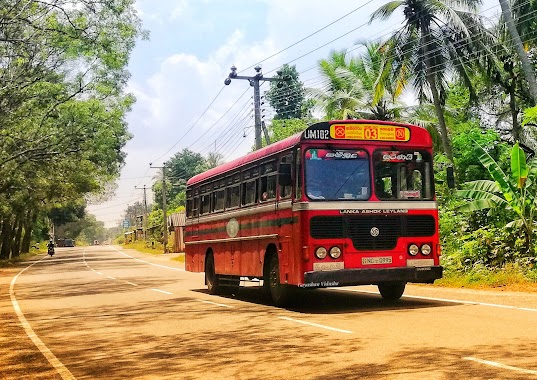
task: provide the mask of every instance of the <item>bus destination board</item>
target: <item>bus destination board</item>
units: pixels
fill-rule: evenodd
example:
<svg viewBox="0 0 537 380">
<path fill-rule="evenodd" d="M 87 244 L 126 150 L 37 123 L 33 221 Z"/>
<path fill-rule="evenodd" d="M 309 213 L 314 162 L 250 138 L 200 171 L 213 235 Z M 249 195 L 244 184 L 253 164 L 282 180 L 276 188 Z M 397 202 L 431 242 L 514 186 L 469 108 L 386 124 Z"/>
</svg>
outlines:
<svg viewBox="0 0 537 380">
<path fill-rule="evenodd" d="M 372 124 L 334 124 L 330 126 L 330 137 L 333 139 L 358 140 L 377 141 L 388 141 L 405 142 L 410 140 L 410 131 L 408 127 L 399 126 Z"/>
</svg>

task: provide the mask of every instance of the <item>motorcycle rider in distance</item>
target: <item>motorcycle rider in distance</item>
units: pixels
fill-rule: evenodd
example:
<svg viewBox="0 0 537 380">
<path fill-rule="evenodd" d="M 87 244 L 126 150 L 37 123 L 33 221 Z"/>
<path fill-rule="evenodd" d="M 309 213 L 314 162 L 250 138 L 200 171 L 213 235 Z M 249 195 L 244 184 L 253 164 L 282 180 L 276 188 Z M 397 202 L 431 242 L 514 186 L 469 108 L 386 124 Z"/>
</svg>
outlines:
<svg viewBox="0 0 537 380">
<path fill-rule="evenodd" d="M 54 253 L 54 248 L 55 244 L 54 244 L 52 239 L 51 239 L 48 244 L 47 247 L 48 249 L 48 253 L 51 257 Z"/>
</svg>

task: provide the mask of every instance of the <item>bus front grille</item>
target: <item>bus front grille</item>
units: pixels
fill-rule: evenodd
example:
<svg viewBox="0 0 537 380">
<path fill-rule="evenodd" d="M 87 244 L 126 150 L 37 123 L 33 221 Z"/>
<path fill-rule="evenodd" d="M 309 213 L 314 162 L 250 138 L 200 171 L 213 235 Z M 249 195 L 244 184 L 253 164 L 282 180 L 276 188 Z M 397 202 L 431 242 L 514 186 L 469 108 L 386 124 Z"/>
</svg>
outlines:
<svg viewBox="0 0 537 380">
<path fill-rule="evenodd" d="M 434 236 L 436 229 L 435 217 L 428 215 L 378 215 L 354 216 L 317 216 L 312 218 L 310 224 L 310 234 L 312 238 L 323 239 L 350 238 L 356 250 L 386 250 L 396 248 L 398 237 L 407 237 Z"/>
</svg>

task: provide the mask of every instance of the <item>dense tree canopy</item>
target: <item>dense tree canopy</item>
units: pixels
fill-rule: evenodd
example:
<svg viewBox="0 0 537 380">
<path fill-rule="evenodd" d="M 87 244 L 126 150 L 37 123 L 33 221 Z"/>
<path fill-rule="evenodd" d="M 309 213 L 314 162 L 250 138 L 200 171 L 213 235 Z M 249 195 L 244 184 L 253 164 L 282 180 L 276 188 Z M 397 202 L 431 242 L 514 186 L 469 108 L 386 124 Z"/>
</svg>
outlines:
<svg viewBox="0 0 537 380">
<path fill-rule="evenodd" d="M 133 6 L 134 0 L 86 1 L 54 0 L 46 2 L 26 0 L 0 0 L 0 222 L 4 257 L 9 251 L 13 235 L 24 232 L 29 235 L 36 219 L 46 215 L 51 209 L 80 203 L 86 194 L 101 192 L 106 184 L 118 176 L 125 157 L 122 149 L 129 138 L 125 117 L 134 101 L 132 96 L 123 92 L 129 76 L 125 69 L 136 38 L 144 34 Z"/>
</svg>

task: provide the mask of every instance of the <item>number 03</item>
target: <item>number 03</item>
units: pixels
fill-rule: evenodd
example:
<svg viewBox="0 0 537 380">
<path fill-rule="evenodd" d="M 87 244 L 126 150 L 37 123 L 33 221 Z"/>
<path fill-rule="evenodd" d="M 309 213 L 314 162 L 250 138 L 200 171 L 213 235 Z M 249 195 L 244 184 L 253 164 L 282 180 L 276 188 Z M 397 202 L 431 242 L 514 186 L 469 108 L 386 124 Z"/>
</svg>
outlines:
<svg viewBox="0 0 537 380">
<path fill-rule="evenodd" d="M 365 134 L 365 138 L 368 139 L 377 139 L 377 129 L 371 128 L 370 129 L 366 129 L 364 132 Z"/>
</svg>

